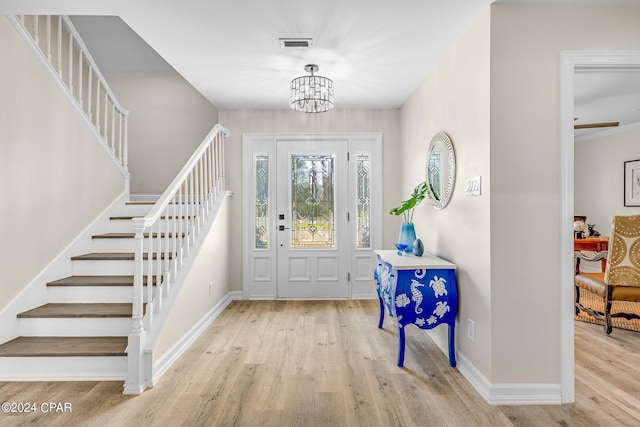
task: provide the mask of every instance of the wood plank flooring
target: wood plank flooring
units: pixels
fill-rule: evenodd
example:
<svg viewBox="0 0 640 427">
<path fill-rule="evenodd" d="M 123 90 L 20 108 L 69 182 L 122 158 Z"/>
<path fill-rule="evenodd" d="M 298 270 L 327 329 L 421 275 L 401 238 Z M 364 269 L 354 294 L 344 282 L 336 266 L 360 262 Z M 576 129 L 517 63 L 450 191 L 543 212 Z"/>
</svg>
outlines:
<svg viewBox="0 0 640 427">
<path fill-rule="evenodd" d="M 425 426 L 640 426 L 640 374 L 637 368 L 637 355 L 640 349 L 640 333 L 615 329 L 611 336 L 605 336 L 600 326 L 576 322 L 576 403 L 568 405 L 495 406 L 487 405 L 456 369 L 448 367 L 447 358 L 424 333 L 416 328 L 408 328 L 405 368 L 396 367 L 397 335 L 393 323 L 386 319 L 384 329 L 377 330 L 378 302 L 373 300 L 357 301 L 240 301 L 232 303 L 170 368 L 155 387 L 136 397 L 122 395 L 122 382 L 0 383 L 0 402 L 70 403 L 73 411 L 56 413 L 0 413 L 0 426 L 33 425 L 58 426 Z"/>
</svg>

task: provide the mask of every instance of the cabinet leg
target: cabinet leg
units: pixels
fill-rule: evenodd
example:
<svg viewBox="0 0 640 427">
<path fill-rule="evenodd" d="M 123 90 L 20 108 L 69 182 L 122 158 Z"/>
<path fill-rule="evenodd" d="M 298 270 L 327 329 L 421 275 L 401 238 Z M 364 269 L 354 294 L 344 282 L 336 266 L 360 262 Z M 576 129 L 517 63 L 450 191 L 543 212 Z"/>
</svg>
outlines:
<svg viewBox="0 0 640 427">
<path fill-rule="evenodd" d="M 378 297 L 379 301 L 380 310 L 379 319 L 378 328 L 382 328 L 384 319 L 384 305 L 383 301 L 381 297 Z"/>
<path fill-rule="evenodd" d="M 449 363 L 451 367 L 455 367 L 456 365 L 455 346 L 455 323 L 449 325 L 448 338 Z"/>
<path fill-rule="evenodd" d="M 399 367 L 403 367 L 404 360 L 405 344 L 405 334 L 404 329 L 403 327 L 399 327 L 399 344 L 398 353 L 397 366 Z"/>
</svg>

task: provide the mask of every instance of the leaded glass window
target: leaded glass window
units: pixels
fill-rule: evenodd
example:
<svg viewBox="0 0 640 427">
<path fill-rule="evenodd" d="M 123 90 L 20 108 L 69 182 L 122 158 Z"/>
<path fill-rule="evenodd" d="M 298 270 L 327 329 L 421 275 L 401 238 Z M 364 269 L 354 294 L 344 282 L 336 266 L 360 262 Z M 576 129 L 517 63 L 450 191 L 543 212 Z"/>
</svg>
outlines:
<svg viewBox="0 0 640 427">
<path fill-rule="evenodd" d="M 290 158 L 291 170 L 291 182 L 290 193 L 291 197 L 290 242 L 290 247 L 299 249 L 312 248 L 335 248 L 334 166 L 335 156 L 331 154 L 310 155 L 306 154 L 292 154 Z"/>
<path fill-rule="evenodd" d="M 255 247 L 258 249 L 269 249 L 269 243 L 268 237 L 269 231 L 269 155 L 256 155 L 255 160 L 255 192 L 256 196 L 255 209 Z"/>
<path fill-rule="evenodd" d="M 356 248 L 365 248 L 367 249 L 371 247 L 370 221 L 371 211 L 370 178 L 370 163 L 371 161 L 369 153 L 361 153 L 356 155 L 356 187 L 357 191 L 356 198 L 357 209 L 356 222 Z"/>
</svg>

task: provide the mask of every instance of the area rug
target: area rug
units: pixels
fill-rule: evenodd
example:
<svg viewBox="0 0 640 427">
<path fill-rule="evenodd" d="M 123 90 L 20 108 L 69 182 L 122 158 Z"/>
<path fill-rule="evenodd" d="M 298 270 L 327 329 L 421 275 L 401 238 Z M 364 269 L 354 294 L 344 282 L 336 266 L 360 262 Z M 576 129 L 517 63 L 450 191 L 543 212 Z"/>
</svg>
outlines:
<svg viewBox="0 0 640 427">
<path fill-rule="evenodd" d="M 601 312 L 604 310 L 604 301 L 597 295 L 582 289 L 580 290 L 581 299 L 581 303 L 586 306 Z M 627 302 L 623 301 L 614 301 L 612 307 L 612 314 L 619 312 L 633 313 L 640 314 L 640 303 Z M 640 332 L 640 319 L 634 319 L 628 320 L 624 318 L 618 318 L 612 317 L 612 323 L 613 327 Z M 578 315 L 574 316 L 575 320 L 602 325 L 604 326 L 604 322 L 597 319 L 581 311 Z"/>
</svg>

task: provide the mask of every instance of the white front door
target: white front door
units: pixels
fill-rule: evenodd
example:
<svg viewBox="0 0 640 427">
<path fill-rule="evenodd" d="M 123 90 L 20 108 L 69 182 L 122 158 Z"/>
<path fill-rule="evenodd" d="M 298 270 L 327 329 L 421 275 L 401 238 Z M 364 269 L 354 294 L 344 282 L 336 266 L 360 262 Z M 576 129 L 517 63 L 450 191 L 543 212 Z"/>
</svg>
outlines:
<svg viewBox="0 0 640 427">
<path fill-rule="evenodd" d="M 380 133 L 350 133 L 342 134 L 243 134 L 243 298 L 372 298 L 376 295 L 372 277 L 376 261 L 374 250 L 382 248 L 382 141 Z"/>
<path fill-rule="evenodd" d="M 348 281 L 349 251 L 348 226 L 348 196 L 349 192 L 348 177 L 348 141 L 277 141 L 277 216 L 278 276 L 277 294 L 279 298 L 344 298 L 349 296 Z"/>
</svg>

